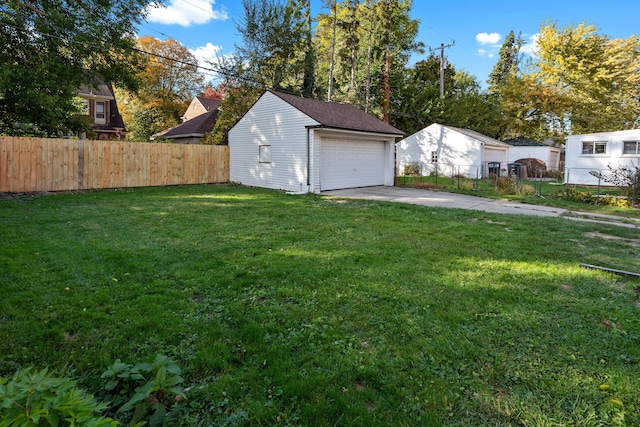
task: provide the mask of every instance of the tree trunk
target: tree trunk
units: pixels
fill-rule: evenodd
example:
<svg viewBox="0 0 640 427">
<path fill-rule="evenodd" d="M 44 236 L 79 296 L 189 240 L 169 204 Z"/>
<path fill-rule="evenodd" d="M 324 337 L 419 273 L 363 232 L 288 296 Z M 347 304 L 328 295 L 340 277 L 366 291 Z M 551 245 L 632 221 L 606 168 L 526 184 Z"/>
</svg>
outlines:
<svg viewBox="0 0 640 427">
<path fill-rule="evenodd" d="M 383 78 L 384 104 L 383 121 L 388 124 L 390 123 L 390 111 L 391 89 L 390 84 L 391 62 L 391 37 L 390 22 L 386 22 L 385 21 L 387 32 L 386 36 L 385 63 L 385 70 Z M 391 1 L 387 0 L 386 5 L 386 21 L 390 20 L 391 14 Z"/>
<path fill-rule="evenodd" d="M 368 0 L 369 16 L 368 48 L 367 49 L 367 70 L 365 92 L 365 112 L 369 113 L 370 105 L 370 98 L 371 76 L 371 66 L 372 44 L 373 22 L 374 13 L 373 12 L 373 4 L 372 0 Z"/>
<path fill-rule="evenodd" d="M 351 37 L 353 37 L 351 44 L 351 65 L 350 88 L 350 97 L 354 96 L 355 88 L 355 75 L 357 59 L 356 55 L 357 55 L 358 40 L 357 39 L 357 29 L 358 25 L 357 16 L 358 0 L 353 0 L 352 7 L 352 26 L 351 30 L 352 32 Z"/>
<path fill-rule="evenodd" d="M 332 8 L 333 16 L 333 26 L 332 30 L 333 32 L 331 44 L 330 67 L 329 73 L 328 92 L 328 101 L 331 101 L 332 97 L 333 81 L 334 63 L 335 49 L 336 29 L 337 23 L 337 0 L 333 0 Z"/>
</svg>

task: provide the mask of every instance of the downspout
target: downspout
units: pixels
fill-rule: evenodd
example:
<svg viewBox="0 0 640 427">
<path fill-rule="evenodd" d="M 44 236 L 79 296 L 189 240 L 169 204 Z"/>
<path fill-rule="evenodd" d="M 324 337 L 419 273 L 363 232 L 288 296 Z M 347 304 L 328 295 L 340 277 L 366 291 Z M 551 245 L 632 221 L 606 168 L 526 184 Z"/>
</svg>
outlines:
<svg viewBox="0 0 640 427">
<path fill-rule="evenodd" d="M 307 157 L 306 171 L 307 181 L 307 192 L 309 192 L 309 188 L 311 184 L 310 175 L 310 129 L 311 128 L 307 127 L 306 143 Z"/>
</svg>

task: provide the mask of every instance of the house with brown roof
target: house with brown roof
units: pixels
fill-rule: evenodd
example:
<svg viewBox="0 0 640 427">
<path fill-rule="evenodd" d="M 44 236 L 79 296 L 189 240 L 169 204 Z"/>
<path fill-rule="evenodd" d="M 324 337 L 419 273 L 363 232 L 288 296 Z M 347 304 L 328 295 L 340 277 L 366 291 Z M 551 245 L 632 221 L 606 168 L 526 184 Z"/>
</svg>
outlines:
<svg viewBox="0 0 640 427">
<path fill-rule="evenodd" d="M 201 140 L 206 134 L 211 132 L 218 118 L 218 110 L 221 100 L 201 97 L 194 97 L 183 117 L 183 123 L 157 133 L 152 136 L 152 139 L 162 139 L 169 140 L 174 143 L 189 144 L 199 144 Z"/>
<path fill-rule="evenodd" d="M 187 121 L 192 119 L 205 113 L 217 109 L 221 102 L 221 99 L 215 99 L 198 96 L 193 98 L 193 99 L 182 117 L 183 121 Z"/>
<path fill-rule="evenodd" d="M 230 180 L 244 185 L 285 190 L 296 193 L 317 193 L 334 189 L 384 185 L 394 186 L 394 141 L 403 135 L 401 131 L 352 105 L 308 99 L 271 90 L 267 90 L 229 132 L 230 162 Z"/>
<path fill-rule="evenodd" d="M 114 139 L 125 139 L 126 131 L 122 117 L 119 112 L 112 85 L 103 81 L 97 80 L 91 85 L 83 85 L 77 93 L 78 97 L 82 100 L 82 114 L 90 117 L 93 123 L 92 130 L 97 133 L 97 139 L 103 140 Z"/>
<path fill-rule="evenodd" d="M 201 140 L 207 133 L 211 132 L 217 120 L 219 110 L 215 109 L 214 110 L 208 111 L 182 123 L 173 127 L 153 135 L 153 139 L 162 139 L 169 140 L 174 143 L 189 144 L 199 144 Z"/>
</svg>

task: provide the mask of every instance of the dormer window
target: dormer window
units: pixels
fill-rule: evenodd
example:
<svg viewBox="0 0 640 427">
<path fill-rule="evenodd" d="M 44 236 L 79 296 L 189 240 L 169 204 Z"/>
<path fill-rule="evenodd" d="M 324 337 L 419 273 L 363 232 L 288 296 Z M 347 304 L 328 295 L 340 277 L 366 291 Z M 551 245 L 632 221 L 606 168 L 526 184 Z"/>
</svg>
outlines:
<svg viewBox="0 0 640 427">
<path fill-rule="evenodd" d="M 98 124 L 106 124 L 106 102 L 104 101 L 96 101 L 95 104 L 95 123 Z"/>
</svg>

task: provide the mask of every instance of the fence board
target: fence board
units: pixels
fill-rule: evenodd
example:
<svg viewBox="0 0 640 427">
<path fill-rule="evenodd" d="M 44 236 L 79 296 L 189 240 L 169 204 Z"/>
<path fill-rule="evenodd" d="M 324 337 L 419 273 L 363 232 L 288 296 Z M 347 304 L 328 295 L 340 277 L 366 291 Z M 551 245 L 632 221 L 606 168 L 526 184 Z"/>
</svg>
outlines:
<svg viewBox="0 0 640 427">
<path fill-rule="evenodd" d="M 102 141 L 59 139 L 2 137 L 0 139 L 0 192 L 66 191 L 71 190 L 147 186 L 175 185 L 229 182 L 229 148 L 225 146 L 210 146 L 155 143 L 139 143 L 116 141 Z"/>
</svg>

